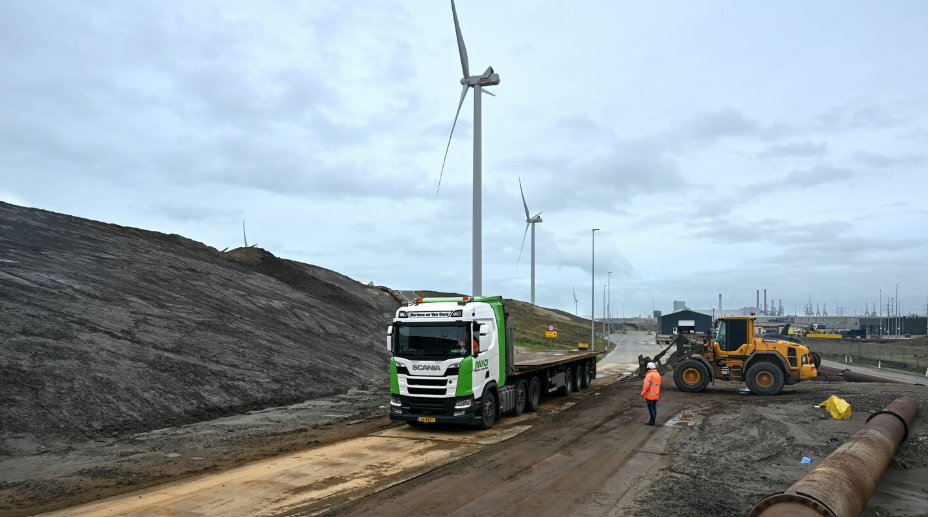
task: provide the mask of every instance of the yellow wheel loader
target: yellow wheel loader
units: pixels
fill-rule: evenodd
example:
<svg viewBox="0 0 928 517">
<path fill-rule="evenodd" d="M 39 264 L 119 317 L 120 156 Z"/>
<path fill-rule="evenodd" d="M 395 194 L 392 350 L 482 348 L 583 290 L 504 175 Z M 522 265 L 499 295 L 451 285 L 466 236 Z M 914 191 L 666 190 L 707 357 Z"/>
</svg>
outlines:
<svg viewBox="0 0 928 517">
<path fill-rule="evenodd" d="M 718 380 L 744 382 L 752 393 L 763 395 L 773 395 L 779 393 L 785 385 L 815 378 L 821 361 L 798 338 L 788 335 L 788 326 L 777 334 L 755 335 L 754 325 L 755 317 L 723 317 L 718 319 L 715 331 L 701 341 L 693 344 L 684 334 L 678 334 L 670 345 L 654 357 L 639 356 L 639 369 L 636 374 L 643 376 L 648 362 L 655 362 L 659 373 L 673 372 L 674 383 L 680 390 L 688 392 L 701 392 L 711 382 Z M 664 361 L 664 355 L 675 347 L 674 351 Z"/>
</svg>

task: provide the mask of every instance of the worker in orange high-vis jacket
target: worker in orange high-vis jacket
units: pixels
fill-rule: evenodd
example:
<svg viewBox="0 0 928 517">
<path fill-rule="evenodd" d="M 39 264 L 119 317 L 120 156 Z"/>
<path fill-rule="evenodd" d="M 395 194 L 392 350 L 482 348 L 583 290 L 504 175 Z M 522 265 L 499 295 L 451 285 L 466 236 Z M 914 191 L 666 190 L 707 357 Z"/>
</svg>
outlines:
<svg viewBox="0 0 928 517">
<path fill-rule="evenodd" d="M 661 379 L 661 375 L 657 372 L 655 363 L 650 362 L 646 365 L 648 370 L 644 378 L 643 388 L 641 394 L 646 400 L 650 418 L 645 425 L 655 425 L 656 415 L 656 405 L 659 398 Z"/>
</svg>

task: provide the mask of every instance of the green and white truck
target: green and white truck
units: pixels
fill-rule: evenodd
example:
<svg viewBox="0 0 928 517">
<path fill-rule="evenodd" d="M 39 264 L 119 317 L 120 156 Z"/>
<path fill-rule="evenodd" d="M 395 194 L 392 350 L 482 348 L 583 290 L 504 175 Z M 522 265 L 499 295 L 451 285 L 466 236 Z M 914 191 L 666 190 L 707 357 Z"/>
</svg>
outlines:
<svg viewBox="0 0 928 517">
<path fill-rule="evenodd" d="M 390 359 L 391 391 L 390 419 L 404 421 L 412 425 L 431 423 L 469 424 L 488 429 L 504 414 L 520 414 L 524 411 L 534 411 L 540 404 L 542 394 L 556 391 L 563 395 L 587 388 L 595 377 L 597 351 L 560 351 L 515 353 L 513 323 L 499 296 L 470 298 L 466 297 L 418 299 L 399 309 L 387 331 L 387 346 L 394 356 Z"/>
</svg>

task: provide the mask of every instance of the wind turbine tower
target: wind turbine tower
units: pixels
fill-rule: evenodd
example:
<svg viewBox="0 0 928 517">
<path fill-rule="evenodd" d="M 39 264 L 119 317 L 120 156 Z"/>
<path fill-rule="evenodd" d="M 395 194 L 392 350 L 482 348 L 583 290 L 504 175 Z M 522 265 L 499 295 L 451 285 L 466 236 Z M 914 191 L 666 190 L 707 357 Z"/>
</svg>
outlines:
<svg viewBox="0 0 928 517">
<path fill-rule="evenodd" d="M 459 103 L 450 134 L 442 166 L 438 189 L 440 189 L 441 179 L 453 133 L 462 106 L 469 88 L 474 88 L 473 170 L 472 257 L 472 296 L 482 296 L 482 184 L 481 180 L 482 172 L 482 130 L 481 107 L 482 93 L 493 94 L 482 88 L 497 85 L 501 82 L 499 77 L 490 66 L 482 75 L 470 76 L 468 58 L 457 15 L 454 0 L 450 0 L 463 76 L 459 82 L 463 86 Z"/>
<path fill-rule="evenodd" d="M 535 306 L 535 225 L 542 222 L 541 213 L 531 216 L 527 205 L 521 183 L 521 179 L 519 179 L 520 191 L 522 195 L 523 204 L 526 218 L 526 225 L 525 232 L 523 236 L 522 246 L 520 248 L 519 263 L 520 261 L 525 239 L 531 226 L 532 241 L 531 239 L 531 304 Z"/>
</svg>

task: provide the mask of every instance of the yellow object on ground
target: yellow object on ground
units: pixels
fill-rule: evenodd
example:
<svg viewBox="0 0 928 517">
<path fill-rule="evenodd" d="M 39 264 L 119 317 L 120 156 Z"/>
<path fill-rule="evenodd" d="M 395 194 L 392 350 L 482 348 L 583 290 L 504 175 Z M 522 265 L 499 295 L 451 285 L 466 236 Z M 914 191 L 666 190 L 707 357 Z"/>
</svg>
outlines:
<svg viewBox="0 0 928 517">
<path fill-rule="evenodd" d="M 819 405 L 821 407 L 825 407 L 834 419 L 844 420 L 851 418 L 852 413 L 850 404 L 844 400 L 834 395 L 833 395 Z"/>
</svg>

